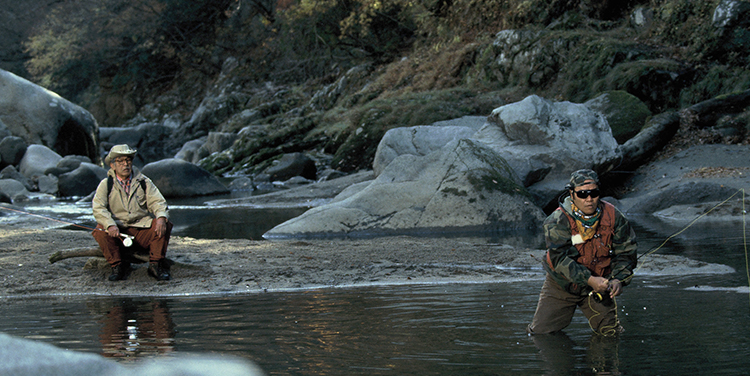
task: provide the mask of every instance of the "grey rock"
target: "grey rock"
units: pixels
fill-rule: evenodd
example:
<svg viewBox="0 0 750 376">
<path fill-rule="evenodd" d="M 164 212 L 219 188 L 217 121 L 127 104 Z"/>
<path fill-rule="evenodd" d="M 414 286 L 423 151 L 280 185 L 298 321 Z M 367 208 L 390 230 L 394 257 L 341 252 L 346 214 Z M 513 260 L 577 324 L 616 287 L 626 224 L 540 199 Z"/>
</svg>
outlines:
<svg viewBox="0 0 750 376">
<path fill-rule="evenodd" d="M 48 175 L 38 176 L 37 183 L 38 191 L 42 193 L 53 195 L 57 195 L 59 191 L 58 182 L 58 177 L 54 175 L 50 174 Z"/>
<path fill-rule="evenodd" d="M 183 160 L 192 163 L 196 163 L 205 156 L 201 157 L 198 153 L 198 151 L 203 145 L 206 141 L 206 137 L 202 137 L 202 138 L 189 141 L 185 143 L 174 157 L 174 158 Z"/>
<path fill-rule="evenodd" d="M 44 175 L 51 174 L 57 176 L 65 173 L 70 172 L 76 169 L 84 162 L 92 163 L 88 157 L 83 156 L 69 155 L 63 157 L 54 167 L 46 170 Z"/>
<path fill-rule="evenodd" d="M 256 207 L 260 208 L 281 207 L 310 207 L 317 206 L 329 203 L 332 199 L 341 197 L 342 191 L 349 190 L 354 186 L 364 182 L 368 185 L 374 179 L 374 175 L 372 171 L 361 171 L 356 173 L 337 178 L 306 185 L 269 193 L 234 199 L 225 199 L 209 201 L 208 204 L 213 205 L 239 205 Z M 257 190 L 262 190 L 264 183 L 260 183 L 256 180 L 253 180 Z M 243 181 L 241 178 L 237 181 Z"/>
<path fill-rule="evenodd" d="M 150 122 L 145 122 L 133 127 L 123 128 L 102 128 L 100 135 L 103 149 L 102 151 L 105 155 L 110 150 L 111 146 L 119 144 L 126 144 L 138 151 L 134 159 L 134 165 L 140 166 L 166 158 L 172 157 L 176 152 L 168 148 L 167 144 L 170 136 L 174 130 L 162 124 Z"/>
<path fill-rule="evenodd" d="M 223 132 L 209 132 L 206 141 L 202 146 L 206 151 L 209 155 L 216 152 L 220 152 L 225 150 L 232 146 L 232 144 L 236 141 L 238 137 L 236 134 Z"/>
<path fill-rule="evenodd" d="M 642 30 L 647 29 L 651 26 L 654 20 L 654 13 L 652 9 L 644 7 L 636 7 L 632 12 L 630 16 L 630 23 L 635 27 Z"/>
<path fill-rule="evenodd" d="M 302 153 L 288 153 L 290 154 L 285 154 L 278 160 L 276 164 L 263 171 L 269 175 L 272 181 L 284 181 L 292 178 L 296 176 L 300 176 L 310 180 L 316 180 L 317 169 L 314 161 L 310 158 Z"/>
<path fill-rule="evenodd" d="M 750 23 L 747 19 L 748 14 L 750 14 L 750 5 L 747 1 L 737 0 L 722 0 L 716 8 L 712 17 L 712 25 L 717 28 L 723 29 L 738 26 L 746 26 Z"/>
<path fill-rule="evenodd" d="M 5 124 L 0 119 L 0 140 L 6 137 L 11 136 L 12 136 L 11 132 L 10 132 Z"/>
<path fill-rule="evenodd" d="M 156 359 L 148 360 L 131 367 L 125 367 L 112 360 L 107 359 L 99 355 L 65 350 L 46 343 L 18 338 L 0 333 L 0 375 L 49 376 L 98 376 L 102 375 L 119 376 L 208 376 L 212 375 L 233 376 L 261 376 L 265 374 L 261 368 L 249 361 L 235 357 L 212 355 L 184 355 L 166 359 Z"/>
<path fill-rule="evenodd" d="M 205 170 L 191 163 L 178 159 L 170 158 L 151 163 L 143 167 L 142 173 L 150 178 L 159 189 L 164 197 L 187 197 L 227 193 L 230 191 L 216 177 Z"/>
<path fill-rule="evenodd" d="M 353 67 L 344 74 L 334 83 L 326 86 L 322 89 L 314 94 L 309 104 L 312 109 L 320 111 L 324 111 L 332 108 L 340 98 L 354 87 L 362 87 L 355 83 L 368 77 L 372 70 L 372 66 L 366 64 Z"/>
<path fill-rule="evenodd" d="M 555 200 L 569 178 L 570 172 L 582 168 L 593 168 L 618 158 L 617 143 L 604 116 L 583 104 L 567 102 L 553 102 L 534 95 L 521 101 L 497 108 L 488 118 L 488 124 L 475 134 L 473 138 L 500 152 L 527 187 L 532 195 L 534 204 L 544 207 Z"/>
<path fill-rule="evenodd" d="M 6 136 L 0 142 L 0 168 L 9 165 L 17 166 L 19 164 L 25 153 L 28 145 L 22 138 L 13 136 Z"/>
<path fill-rule="evenodd" d="M 739 190 L 747 187 L 750 180 L 750 173 L 747 169 L 747 162 L 750 158 L 750 145 L 696 145 L 682 151 L 667 159 L 651 162 L 641 167 L 628 184 L 629 189 L 621 199 L 624 213 L 648 215 L 674 206 L 696 204 L 726 199 Z"/>
<path fill-rule="evenodd" d="M 364 188 L 342 200 L 335 199 L 331 203 L 313 208 L 301 215 L 277 226 L 264 234 L 264 238 L 280 238 L 292 236 L 334 236 L 411 233 L 429 231 L 462 230 L 501 230 L 537 228 L 545 217 L 539 208 L 530 203 L 523 187 L 511 168 L 495 151 L 480 143 L 465 139 L 451 141 L 441 149 L 422 157 L 409 154 L 404 154 L 394 159 L 378 177 Z"/>
<path fill-rule="evenodd" d="M 37 144 L 54 147 L 56 152 L 63 155 L 75 154 L 88 156 L 94 161 L 98 156 L 98 146 L 97 141 L 98 125 L 95 119 L 88 111 L 49 91 L 9 72 L 0 69 L 0 86 L 4 95 L 0 95 L 0 115 L 11 134 L 21 138 L 28 144 Z"/>
<path fill-rule="evenodd" d="M 25 176 L 21 174 L 12 166 L 6 166 L 0 173 L 0 179 L 12 179 L 18 181 L 23 184 L 25 188 L 29 191 L 35 191 L 34 185 L 32 180 Z"/>
<path fill-rule="evenodd" d="M 381 140 L 376 151 L 373 163 L 373 170 L 377 176 L 395 158 L 403 154 L 410 154 L 418 156 L 423 156 L 441 148 L 451 141 L 470 137 L 478 131 L 487 121 L 486 117 L 472 116 L 453 120 L 435 123 L 429 126 L 422 126 L 395 128 L 388 131 Z"/>
<path fill-rule="evenodd" d="M 58 194 L 62 197 L 86 196 L 96 189 L 101 180 L 100 176 L 90 167 L 83 164 L 76 169 L 70 172 L 62 174 L 58 177 Z"/>
<path fill-rule="evenodd" d="M 39 176 L 44 175 L 46 170 L 50 168 L 55 167 L 62 158 L 61 156 L 49 148 L 43 145 L 33 144 L 34 145 L 29 145 L 19 165 L 19 172 L 27 177 L 32 178 L 35 176 Z"/>
<path fill-rule="evenodd" d="M 228 186 L 231 191 L 252 191 L 255 189 L 254 184 L 252 179 L 248 177 L 239 177 L 239 178 L 232 180 Z"/>
<path fill-rule="evenodd" d="M 8 335 L 0 333 L 0 374 L 9 375 L 42 376 L 42 375 L 71 376 L 108 375 L 113 375 L 126 369 L 114 362 L 108 361 L 99 355 L 63 350 L 49 344 L 12 337 Z"/>
<path fill-rule="evenodd" d="M 10 198 L 12 202 L 23 201 L 27 200 L 30 196 L 30 192 L 25 188 L 23 184 L 16 180 L 10 179 L 0 179 L 0 193 Z"/>
</svg>

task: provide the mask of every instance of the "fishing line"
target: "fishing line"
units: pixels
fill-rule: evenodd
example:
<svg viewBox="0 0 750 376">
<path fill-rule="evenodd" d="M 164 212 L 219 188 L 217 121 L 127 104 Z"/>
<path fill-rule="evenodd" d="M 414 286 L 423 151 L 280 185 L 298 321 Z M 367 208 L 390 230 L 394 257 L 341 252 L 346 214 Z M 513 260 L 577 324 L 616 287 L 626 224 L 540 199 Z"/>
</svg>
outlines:
<svg viewBox="0 0 750 376">
<path fill-rule="evenodd" d="M 745 258 L 746 273 L 748 282 L 748 286 L 750 289 L 750 263 L 748 259 L 748 253 L 746 231 L 746 220 L 745 197 L 745 192 L 744 188 L 740 188 L 739 190 L 721 202 L 717 204 L 707 211 L 697 217 L 686 226 L 677 232 L 668 237 L 657 247 L 639 256 L 636 260 L 640 260 L 643 257 L 654 253 L 663 247 L 668 241 L 681 234 L 696 223 L 697 221 L 706 216 L 719 207 L 725 204 L 740 193 L 742 193 L 741 197 L 742 205 L 742 221 L 743 225 L 742 229 L 743 235 L 743 243 Z M 630 276 L 623 279 L 623 282 L 626 282 L 633 278 L 635 274 L 644 264 L 640 263 Z M 750 300 L 750 294 L 748 296 Z"/>
<path fill-rule="evenodd" d="M 748 282 L 748 286 L 750 289 L 750 264 L 747 247 L 746 224 L 745 192 L 744 188 L 740 188 L 739 190 L 707 211 L 695 218 L 685 227 L 666 238 L 660 245 L 641 255 L 636 259 L 639 260 L 643 257 L 654 253 L 665 246 L 670 240 L 684 232 L 702 218 L 706 216 L 719 207 L 725 204 L 740 193 L 742 193 L 741 199 L 742 205 L 742 222 L 743 244 L 745 256 L 745 260 L 746 274 Z M 601 327 L 599 333 L 605 336 L 611 336 L 617 334 L 617 326 L 619 326 L 619 320 L 617 317 L 617 304 L 615 299 L 615 325 L 611 326 L 605 326 Z M 589 309 L 595 313 L 588 319 L 588 323 L 593 332 L 597 332 L 591 323 L 591 320 L 602 313 L 593 308 L 591 301 L 595 297 L 591 293 L 588 298 Z M 640 263 L 630 276 L 624 278 L 622 282 L 626 282 L 633 278 L 635 274 L 644 264 Z M 611 273 L 612 276 L 617 273 Z"/>
<path fill-rule="evenodd" d="M 14 212 L 27 215 L 36 217 L 69 225 L 92 231 L 100 231 L 107 232 L 103 229 L 97 228 L 93 228 L 86 226 L 81 225 L 71 222 L 58 219 L 29 212 L 21 210 L 8 207 L 4 205 L 0 205 L 1 208 Z M 120 235 L 123 239 L 123 244 L 127 247 L 131 247 L 133 240 L 133 236 L 126 234 L 120 233 Z"/>
</svg>

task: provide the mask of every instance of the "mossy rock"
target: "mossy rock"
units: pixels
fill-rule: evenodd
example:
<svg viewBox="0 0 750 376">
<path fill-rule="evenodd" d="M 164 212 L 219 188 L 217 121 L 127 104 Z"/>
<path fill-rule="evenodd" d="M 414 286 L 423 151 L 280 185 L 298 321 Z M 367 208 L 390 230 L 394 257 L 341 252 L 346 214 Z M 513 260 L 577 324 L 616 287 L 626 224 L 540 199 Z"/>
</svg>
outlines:
<svg viewBox="0 0 750 376">
<path fill-rule="evenodd" d="M 346 135 L 346 140 L 338 148 L 332 161 L 333 167 L 345 171 L 353 171 L 372 168 L 372 163 L 378 144 L 387 131 L 393 128 L 432 124 L 436 122 L 475 115 L 488 115 L 494 108 L 505 104 L 496 92 L 481 93 L 469 88 L 454 88 L 447 90 L 440 90 L 417 93 L 406 93 L 393 97 L 376 99 L 362 107 L 340 113 L 335 117 L 325 117 L 329 120 L 320 124 L 335 124 L 338 128 L 335 133 L 339 135 Z M 340 129 L 342 122 L 349 123 L 349 128 L 345 130 Z"/>
<path fill-rule="evenodd" d="M 637 134 L 642 128 L 647 120 L 652 114 L 646 105 L 638 98 L 624 91 L 619 91 L 606 92 L 585 103 L 590 108 L 595 111 L 602 113 L 608 122 L 612 131 L 612 134 L 619 144 L 622 144 Z"/>
</svg>

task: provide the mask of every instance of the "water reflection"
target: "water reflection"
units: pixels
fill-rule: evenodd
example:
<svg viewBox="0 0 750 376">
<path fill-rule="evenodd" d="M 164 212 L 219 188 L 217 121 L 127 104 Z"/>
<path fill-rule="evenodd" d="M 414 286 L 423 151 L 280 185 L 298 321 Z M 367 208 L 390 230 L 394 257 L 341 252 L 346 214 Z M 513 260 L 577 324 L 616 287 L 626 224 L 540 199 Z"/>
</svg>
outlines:
<svg viewBox="0 0 750 376">
<path fill-rule="evenodd" d="M 94 315 L 102 318 L 98 321 L 103 325 L 99 337 L 101 344 L 101 354 L 106 357 L 134 359 L 140 357 L 170 353 L 174 351 L 175 331 L 167 301 L 159 299 L 141 300 L 126 298 L 109 301 L 97 300 L 88 302 L 87 306 Z"/>
<path fill-rule="evenodd" d="M 684 284 L 725 283 L 738 280 L 736 275 L 704 277 L 643 278 L 634 281 L 619 301 L 619 315 L 626 330 L 618 339 L 593 336 L 583 315 L 576 315 L 565 332 L 547 336 L 527 336 L 524 329 L 532 317 L 541 280 L 492 284 L 395 286 L 199 298 L 61 298 L 7 299 L 0 304 L 0 332 L 52 343 L 67 349 L 104 354 L 126 362 L 147 357 L 183 353 L 216 352 L 244 357 L 258 363 L 269 375 L 422 375 L 426 374 L 453 375 L 592 375 L 596 374 L 665 375 L 702 374 L 743 374 L 750 366 L 750 322 L 747 315 L 748 293 L 686 289 Z"/>
</svg>

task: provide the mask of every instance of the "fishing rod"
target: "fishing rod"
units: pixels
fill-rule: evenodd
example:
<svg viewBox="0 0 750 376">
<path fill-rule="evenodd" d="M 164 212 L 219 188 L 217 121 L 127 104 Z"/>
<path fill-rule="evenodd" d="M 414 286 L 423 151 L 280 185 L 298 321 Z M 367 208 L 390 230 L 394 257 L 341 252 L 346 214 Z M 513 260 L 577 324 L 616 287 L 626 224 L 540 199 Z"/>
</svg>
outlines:
<svg viewBox="0 0 750 376">
<path fill-rule="evenodd" d="M 99 231 L 108 232 L 103 229 L 99 228 L 93 228 L 85 226 L 71 222 L 58 219 L 29 212 L 17 209 L 10 208 L 5 205 L 0 205 L 0 209 L 1 208 L 14 212 L 27 215 L 36 217 L 69 225 L 92 231 Z M 120 233 L 120 237 L 122 237 L 123 244 L 126 248 L 132 246 L 134 237 L 131 235 Z"/>
</svg>

